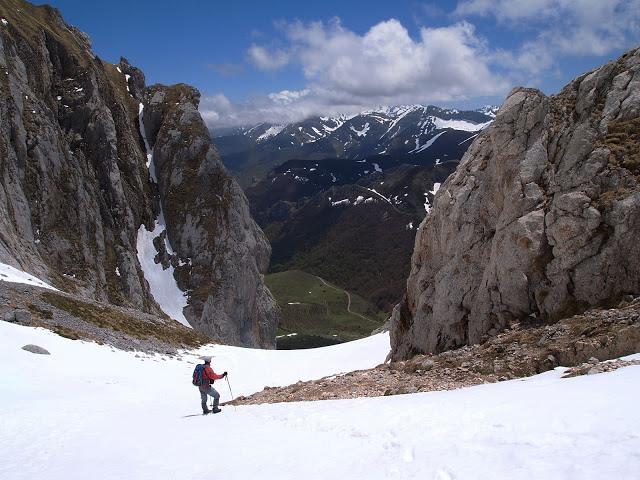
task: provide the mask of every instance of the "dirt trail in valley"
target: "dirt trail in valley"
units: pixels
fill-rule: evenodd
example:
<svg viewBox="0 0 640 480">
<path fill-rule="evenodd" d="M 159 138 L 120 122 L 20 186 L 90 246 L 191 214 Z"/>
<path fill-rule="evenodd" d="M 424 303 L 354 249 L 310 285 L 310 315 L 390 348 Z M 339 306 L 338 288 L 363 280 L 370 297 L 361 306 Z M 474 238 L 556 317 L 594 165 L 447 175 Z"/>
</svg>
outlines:
<svg viewBox="0 0 640 480">
<path fill-rule="evenodd" d="M 342 292 L 346 293 L 348 300 L 347 311 L 352 314 L 361 318 L 368 321 L 373 321 L 373 320 L 358 313 L 351 310 L 351 296 L 349 292 L 345 290 L 339 288 L 329 283 L 322 278 L 318 276 L 316 276 L 323 284 L 340 292 Z"/>
</svg>

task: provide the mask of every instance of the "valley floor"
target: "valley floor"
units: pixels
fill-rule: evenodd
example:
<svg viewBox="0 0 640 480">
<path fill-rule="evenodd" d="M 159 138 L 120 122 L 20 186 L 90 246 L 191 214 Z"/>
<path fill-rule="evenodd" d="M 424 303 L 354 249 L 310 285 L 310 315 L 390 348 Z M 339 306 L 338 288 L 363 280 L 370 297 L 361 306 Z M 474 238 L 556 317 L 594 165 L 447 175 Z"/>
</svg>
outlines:
<svg viewBox="0 0 640 480">
<path fill-rule="evenodd" d="M 226 407 L 220 415 L 185 417 L 199 412 L 199 396 L 189 377 L 199 354 L 215 354 L 213 365 L 217 371 L 228 370 L 235 395 L 248 395 L 268 385 L 284 385 L 352 370 L 370 368 L 383 361 L 388 351 L 388 336 L 383 334 L 346 344 L 306 351 L 263 351 L 213 345 L 172 357 L 126 352 L 95 344 L 65 339 L 47 330 L 0 322 L 0 479 L 163 479 L 167 478 L 354 479 L 522 479 L 526 478 L 571 479 L 632 478 L 640 469 L 640 410 L 636 407 L 640 389 L 640 366 L 631 366 L 607 373 L 562 379 L 562 368 L 529 378 L 450 391 L 331 401 Z M 36 355 L 20 349 L 31 342 L 47 349 L 52 355 Z M 217 382 L 224 401 L 230 399 L 226 383 Z"/>
</svg>

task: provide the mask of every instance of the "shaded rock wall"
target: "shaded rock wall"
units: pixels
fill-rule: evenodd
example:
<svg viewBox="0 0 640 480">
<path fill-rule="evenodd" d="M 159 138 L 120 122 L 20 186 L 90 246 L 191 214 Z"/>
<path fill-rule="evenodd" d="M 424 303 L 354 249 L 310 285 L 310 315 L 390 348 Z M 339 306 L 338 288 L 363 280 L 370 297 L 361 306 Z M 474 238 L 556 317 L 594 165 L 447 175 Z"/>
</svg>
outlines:
<svg viewBox="0 0 640 480">
<path fill-rule="evenodd" d="M 5 0 L 0 6 L 0 98 L 0 260 L 40 277 L 64 291 L 92 299 L 130 307 L 162 315 L 139 265 L 136 248 L 137 233 L 141 224 L 152 227 L 162 205 L 166 214 L 169 239 L 176 247 L 176 256 L 168 260 L 166 252 L 159 252 L 157 261 L 183 263 L 191 259 L 190 267 L 176 270 L 176 281 L 189 298 L 188 318 L 199 328 L 224 342 L 253 346 L 274 347 L 277 321 L 276 307 L 260 276 L 268 264 L 270 249 L 249 215 L 245 197 L 220 163 L 197 110 L 198 92 L 186 86 L 146 88 L 143 73 L 123 59 L 115 66 L 94 56 L 87 35 L 65 24 L 58 11 L 48 6 L 36 7 L 21 0 Z M 157 185 L 150 177 L 138 117 L 140 102 L 147 104 L 150 125 L 155 127 L 152 138 L 161 172 Z"/>
</svg>

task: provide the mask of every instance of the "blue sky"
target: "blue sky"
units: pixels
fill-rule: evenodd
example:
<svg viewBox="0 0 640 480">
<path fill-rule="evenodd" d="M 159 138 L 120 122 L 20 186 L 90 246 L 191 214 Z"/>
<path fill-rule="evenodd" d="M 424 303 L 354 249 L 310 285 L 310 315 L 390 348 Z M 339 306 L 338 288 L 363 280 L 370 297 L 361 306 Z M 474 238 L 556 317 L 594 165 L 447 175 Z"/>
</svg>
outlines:
<svg viewBox="0 0 640 480">
<path fill-rule="evenodd" d="M 232 2 L 208 0 L 175 2 L 166 0 L 92 2 L 77 0 L 53 0 L 49 3 L 60 9 L 65 19 L 90 35 L 95 53 L 106 60 L 116 63 L 122 54 L 145 72 L 148 83 L 190 83 L 202 91 L 201 111 L 211 126 L 298 120 L 312 114 L 350 113 L 381 105 L 428 103 L 445 106 L 474 107 L 489 103 L 499 103 L 514 85 L 534 86 L 553 94 L 574 77 L 638 45 L 640 34 L 640 0 L 507 0 L 413 1 L 260 1 Z"/>
</svg>

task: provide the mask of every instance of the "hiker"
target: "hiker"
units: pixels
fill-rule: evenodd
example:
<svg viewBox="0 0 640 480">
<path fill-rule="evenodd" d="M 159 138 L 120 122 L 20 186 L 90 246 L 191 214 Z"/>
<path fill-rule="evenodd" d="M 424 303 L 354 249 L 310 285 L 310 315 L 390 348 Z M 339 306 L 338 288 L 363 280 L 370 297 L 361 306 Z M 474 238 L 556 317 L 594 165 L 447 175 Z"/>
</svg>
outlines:
<svg viewBox="0 0 640 480">
<path fill-rule="evenodd" d="M 227 372 L 226 371 L 219 375 L 215 373 L 211 367 L 211 356 L 203 357 L 204 363 L 204 368 L 202 374 L 202 382 L 199 386 L 201 397 L 201 404 L 204 415 L 214 412 L 214 414 L 222 411 L 218 408 L 220 396 L 219 392 L 212 386 L 212 383 L 227 376 Z M 212 410 L 209 410 L 207 404 L 207 397 L 208 395 L 212 397 L 214 401 Z"/>
</svg>

